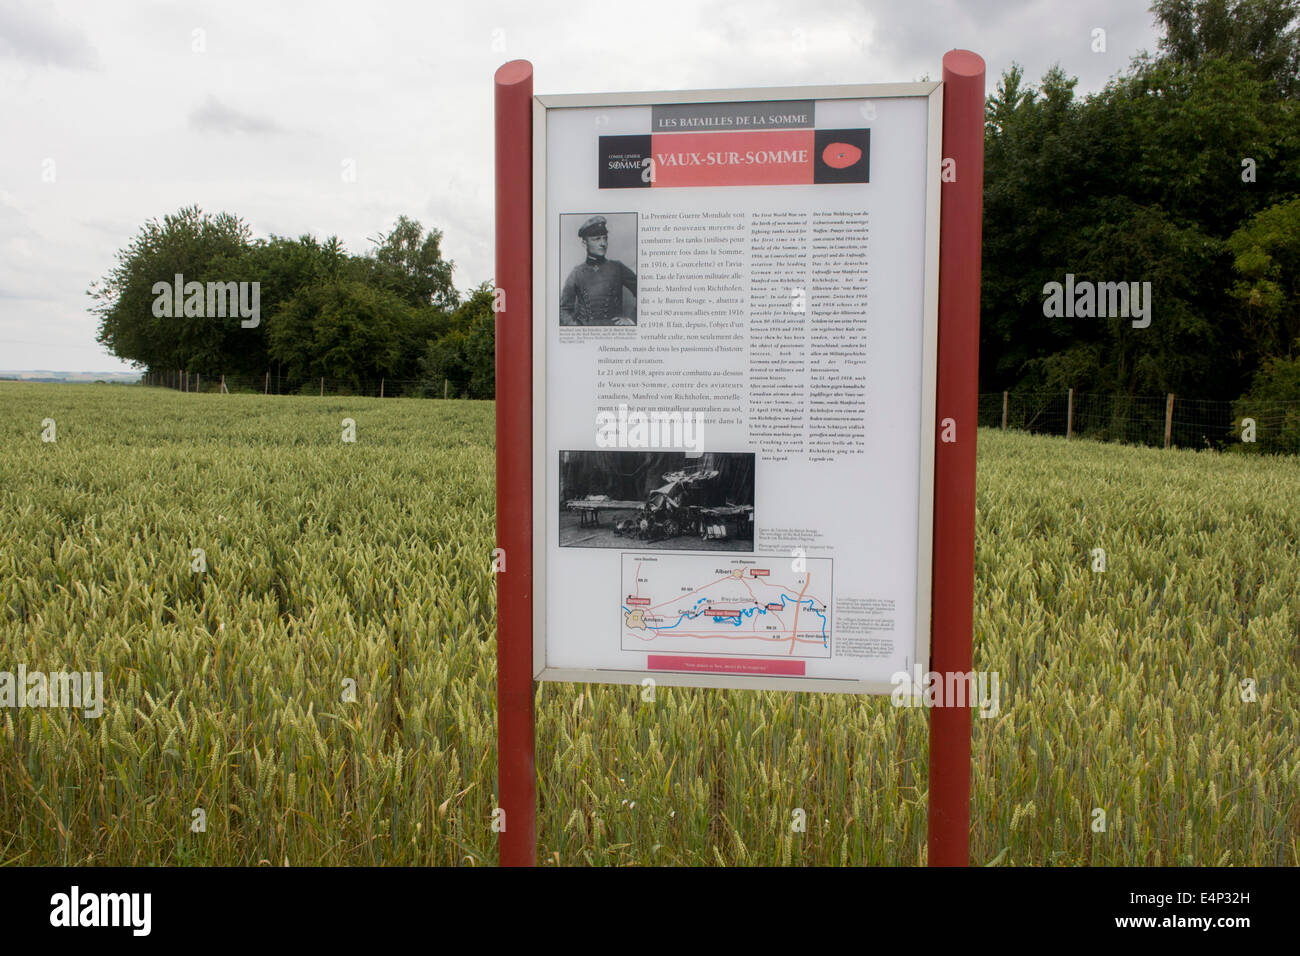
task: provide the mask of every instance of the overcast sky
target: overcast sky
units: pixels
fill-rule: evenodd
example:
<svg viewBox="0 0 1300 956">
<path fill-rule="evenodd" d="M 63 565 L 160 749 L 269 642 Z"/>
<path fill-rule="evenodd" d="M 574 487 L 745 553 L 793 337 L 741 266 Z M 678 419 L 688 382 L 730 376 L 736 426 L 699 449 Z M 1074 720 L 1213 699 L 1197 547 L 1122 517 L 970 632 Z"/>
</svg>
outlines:
<svg viewBox="0 0 1300 956">
<path fill-rule="evenodd" d="M 127 370 L 94 342 L 97 321 L 85 291 L 145 223 L 187 205 L 239 214 L 258 236 L 338 235 L 351 252 L 361 253 L 403 213 L 444 231 L 443 253 L 455 262 L 455 283 L 463 291 L 493 276 L 492 76 L 499 64 L 520 57 L 533 62 L 537 93 L 589 92 L 885 82 L 940 78 L 942 53 L 961 46 L 985 56 L 989 90 L 1014 61 L 1035 81 L 1055 62 L 1079 80 L 1079 92 L 1098 90 L 1141 49 L 1155 50 L 1157 38 L 1145 0 L 1031 0 L 743 0 L 739 2 L 575 2 L 236 0 L 206 3 L 136 0 L 0 1 L 0 369 Z M 1106 29 L 1106 53 L 1092 52 L 1092 30 Z M 346 160 L 354 163 L 355 182 L 343 181 Z"/>
</svg>

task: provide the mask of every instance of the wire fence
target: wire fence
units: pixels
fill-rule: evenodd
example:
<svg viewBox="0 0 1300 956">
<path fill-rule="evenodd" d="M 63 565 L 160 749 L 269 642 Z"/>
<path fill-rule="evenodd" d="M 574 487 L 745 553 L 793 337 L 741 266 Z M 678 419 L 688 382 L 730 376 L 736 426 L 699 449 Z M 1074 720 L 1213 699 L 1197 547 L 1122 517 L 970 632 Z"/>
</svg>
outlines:
<svg viewBox="0 0 1300 956">
<path fill-rule="evenodd" d="M 1015 429 L 1038 433 L 1162 447 L 1222 449 L 1241 446 L 1269 453 L 1300 454 L 1300 402 L 1251 404 L 1173 396 L 1134 396 L 1066 391 L 1031 393 L 980 393 L 979 398 L 979 426 Z M 294 378 L 270 371 L 260 376 L 205 376 L 180 370 L 143 374 L 140 384 L 188 392 L 367 397 L 470 398 L 469 391 L 446 380 L 396 379 L 339 380 L 326 377 Z"/>
<path fill-rule="evenodd" d="M 1292 454 L 1300 453 L 1300 402 L 1259 404 L 1167 396 L 1133 396 L 1066 391 L 1039 393 L 981 393 L 979 397 L 979 425 L 1017 429 L 1031 432 L 1162 447 L 1222 448 L 1253 445 L 1259 451 Z"/>
<path fill-rule="evenodd" d="M 469 398 L 467 391 L 448 380 L 375 378 L 371 379 L 334 379 L 326 377 L 292 377 L 271 371 L 261 375 L 228 375 L 208 376 L 182 370 L 145 373 L 138 384 L 166 388 L 184 392 L 245 394 L 365 397 Z"/>
</svg>

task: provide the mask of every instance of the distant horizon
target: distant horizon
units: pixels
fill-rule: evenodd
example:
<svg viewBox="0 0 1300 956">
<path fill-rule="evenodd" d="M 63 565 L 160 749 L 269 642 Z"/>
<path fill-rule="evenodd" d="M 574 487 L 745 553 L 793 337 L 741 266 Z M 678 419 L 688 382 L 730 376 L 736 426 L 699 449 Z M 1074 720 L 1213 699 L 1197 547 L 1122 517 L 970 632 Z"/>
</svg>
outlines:
<svg viewBox="0 0 1300 956">
<path fill-rule="evenodd" d="M 136 378 L 145 374 L 144 370 L 135 371 L 127 370 L 83 370 L 61 369 L 0 369 L 0 379 L 12 376 L 34 376 L 38 375 L 55 376 L 95 376 L 121 378 Z"/>
</svg>

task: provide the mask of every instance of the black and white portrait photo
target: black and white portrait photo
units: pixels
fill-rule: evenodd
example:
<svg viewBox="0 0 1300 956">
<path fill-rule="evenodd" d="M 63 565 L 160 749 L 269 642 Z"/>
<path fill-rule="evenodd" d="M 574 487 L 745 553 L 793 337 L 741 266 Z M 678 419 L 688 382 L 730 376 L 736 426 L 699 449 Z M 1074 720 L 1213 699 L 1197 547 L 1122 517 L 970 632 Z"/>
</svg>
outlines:
<svg viewBox="0 0 1300 956">
<path fill-rule="evenodd" d="M 637 214 L 633 212 L 597 214 L 578 213 L 560 215 L 560 243 L 559 243 L 561 286 L 559 323 L 562 327 L 593 326 L 616 327 L 632 327 L 636 325 L 637 303 L 636 251 L 637 247 Z"/>
</svg>

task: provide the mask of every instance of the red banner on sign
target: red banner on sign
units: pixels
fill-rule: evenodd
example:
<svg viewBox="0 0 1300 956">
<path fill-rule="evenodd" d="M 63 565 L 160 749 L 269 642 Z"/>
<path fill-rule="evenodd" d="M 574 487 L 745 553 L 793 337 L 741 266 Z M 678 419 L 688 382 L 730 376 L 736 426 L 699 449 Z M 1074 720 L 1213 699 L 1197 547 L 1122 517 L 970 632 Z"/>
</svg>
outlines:
<svg viewBox="0 0 1300 956">
<path fill-rule="evenodd" d="M 654 134 L 651 139 L 654 174 L 653 187 L 664 187 L 812 184 L 814 180 L 815 131 L 810 129 L 674 134 Z"/>
</svg>

